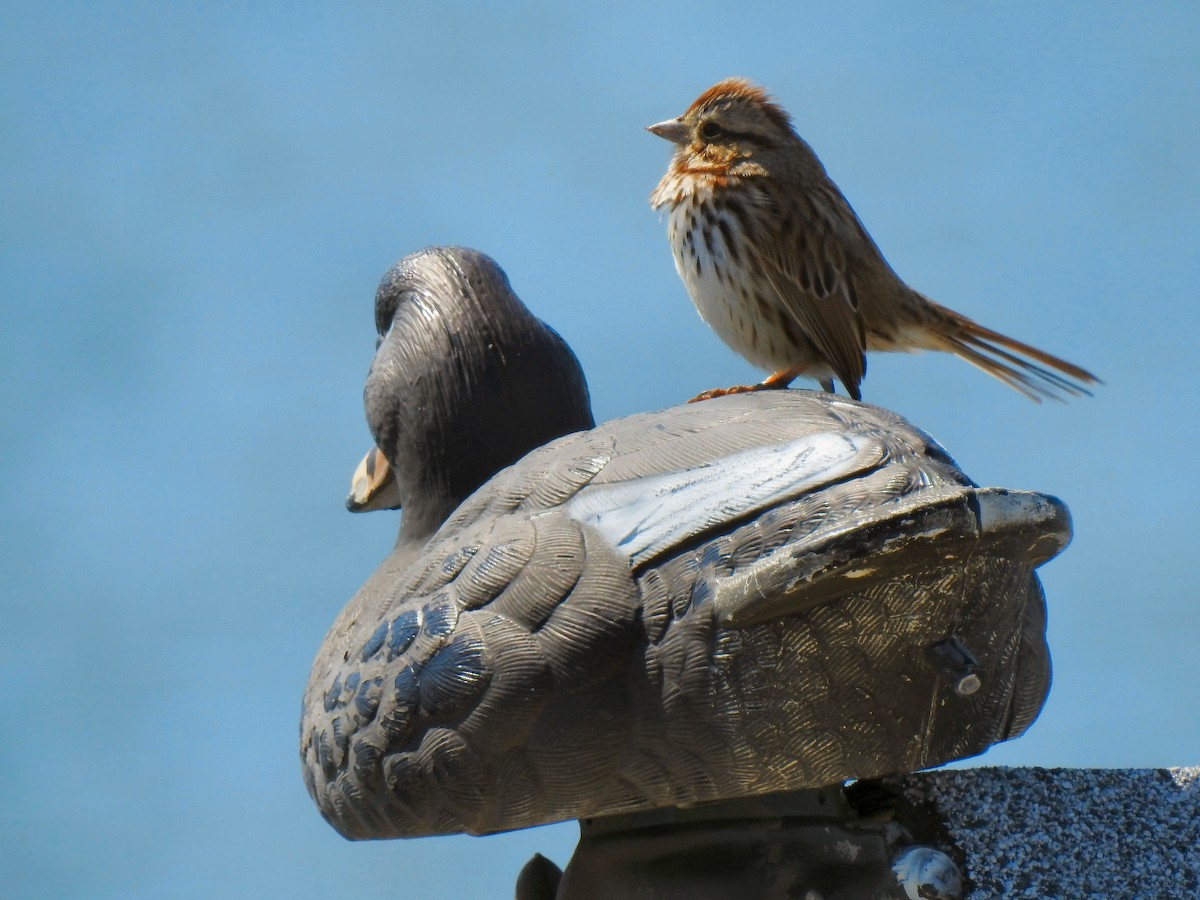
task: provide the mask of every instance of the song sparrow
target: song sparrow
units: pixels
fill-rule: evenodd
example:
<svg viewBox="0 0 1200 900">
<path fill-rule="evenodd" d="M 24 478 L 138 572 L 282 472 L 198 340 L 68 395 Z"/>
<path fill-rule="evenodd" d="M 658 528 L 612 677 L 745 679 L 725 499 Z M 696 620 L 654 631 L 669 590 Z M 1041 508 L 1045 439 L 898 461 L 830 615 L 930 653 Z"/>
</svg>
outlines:
<svg viewBox="0 0 1200 900">
<path fill-rule="evenodd" d="M 761 88 L 743 79 L 727 79 L 708 89 L 680 117 L 649 126 L 647 130 L 677 145 L 669 169 L 651 196 L 652 208 L 669 210 L 669 236 L 678 270 L 700 315 L 735 352 L 772 374 L 760 384 L 706 392 L 696 399 L 742 391 L 785 387 L 800 374 L 812 377 L 831 392 L 835 376 L 853 398 L 860 399 L 866 351 L 938 350 L 953 353 L 1033 399 L 1091 393 L 1083 386 L 1099 381 L 1093 374 L 1062 359 L 984 327 L 912 290 L 896 275 L 809 145 L 793 131 L 788 114 Z"/>
</svg>

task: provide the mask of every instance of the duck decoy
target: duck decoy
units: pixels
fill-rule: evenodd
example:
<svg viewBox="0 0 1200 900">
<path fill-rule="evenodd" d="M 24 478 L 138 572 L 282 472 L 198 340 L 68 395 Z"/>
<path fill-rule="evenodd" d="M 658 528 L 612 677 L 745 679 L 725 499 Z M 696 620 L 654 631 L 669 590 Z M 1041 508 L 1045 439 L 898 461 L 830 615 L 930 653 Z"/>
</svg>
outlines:
<svg viewBox="0 0 1200 900">
<path fill-rule="evenodd" d="M 380 343 L 364 391 L 368 423 L 393 476 L 402 519 L 397 545 L 339 615 L 317 654 L 303 701 L 300 749 L 306 786 L 324 816 L 344 837 L 360 839 L 494 832 L 568 819 L 602 817 L 805 789 L 921 768 L 976 754 L 1027 729 L 1042 707 L 1050 679 L 1043 594 L 1034 569 L 1060 552 L 1070 538 L 1069 513 L 1055 497 L 976 486 L 931 437 L 884 409 L 809 390 L 751 393 L 625 417 L 592 428 L 586 384 L 573 353 L 519 302 L 496 263 L 471 250 L 434 249 L 406 258 L 386 277 L 375 302 Z"/>
</svg>

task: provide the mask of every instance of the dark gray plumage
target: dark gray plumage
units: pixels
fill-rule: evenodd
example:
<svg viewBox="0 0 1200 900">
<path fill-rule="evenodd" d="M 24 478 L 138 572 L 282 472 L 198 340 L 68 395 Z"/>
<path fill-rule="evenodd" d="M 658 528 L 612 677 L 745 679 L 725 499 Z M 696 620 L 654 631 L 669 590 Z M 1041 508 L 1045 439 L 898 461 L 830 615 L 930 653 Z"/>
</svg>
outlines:
<svg viewBox="0 0 1200 900">
<path fill-rule="evenodd" d="M 500 469 L 553 438 L 594 425 L 585 378 L 573 352 L 553 330 L 535 318 L 513 292 L 503 271 L 486 255 L 462 248 L 433 248 L 407 257 L 387 272 L 376 293 L 375 319 L 380 342 L 363 392 L 368 423 L 379 448 L 391 463 L 404 513 L 399 542 L 413 547 L 426 540 L 464 498 Z"/>
<path fill-rule="evenodd" d="M 473 480 L 486 478 L 486 447 L 519 445 L 520 433 L 492 442 L 489 429 L 540 419 L 543 378 L 582 384 L 570 354 L 554 363 L 572 370 L 509 380 L 507 397 L 481 404 L 475 394 L 493 386 L 468 366 L 451 366 L 455 380 L 432 386 L 419 353 L 457 346 L 444 335 L 443 316 L 459 322 L 458 343 L 468 342 L 493 308 L 483 289 L 513 298 L 502 275 L 481 276 L 491 262 L 465 251 L 435 251 L 402 264 L 393 285 L 407 299 L 409 281 L 425 286 L 420 303 L 378 306 L 382 343 L 366 389 L 369 417 L 379 445 L 406 481 L 400 542 L 339 617 L 317 656 L 304 700 L 301 752 L 306 783 L 323 814 L 345 837 L 372 838 L 505 830 L 556 821 L 805 788 L 928 766 L 977 753 L 1026 729 L 1041 707 L 1049 682 L 1043 599 L 1033 568 L 1056 554 L 1070 537 L 1066 509 L 1051 497 L 976 488 L 930 438 L 889 412 L 829 395 L 797 391 L 742 395 L 622 419 L 556 440 L 496 475 L 439 524 Z M 478 445 L 469 476 L 436 468 L 453 464 L 465 422 L 475 423 Z M 505 416 L 487 415 L 490 402 L 505 403 Z M 456 403 L 476 411 L 465 416 L 446 411 Z M 510 355 L 497 332 L 494 353 Z"/>
</svg>

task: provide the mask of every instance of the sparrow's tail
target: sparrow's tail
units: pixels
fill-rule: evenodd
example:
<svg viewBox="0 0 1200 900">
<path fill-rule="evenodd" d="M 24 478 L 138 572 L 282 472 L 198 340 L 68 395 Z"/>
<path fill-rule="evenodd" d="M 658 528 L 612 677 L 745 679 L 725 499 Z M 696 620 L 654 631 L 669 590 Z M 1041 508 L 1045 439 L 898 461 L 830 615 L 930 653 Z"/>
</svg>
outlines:
<svg viewBox="0 0 1200 900">
<path fill-rule="evenodd" d="M 1080 367 L 1060 358 L 980 325 L 966 317 L 928 301 L 941 313 L 936 331 L 937 339 L 943 349 L 956 355 L 1037 402 L 1045 398 L 1062 401 L 1071 396 L 1092 395 L 1087 386 L 1103 383 L 1095 375 Z"/>
</svg>

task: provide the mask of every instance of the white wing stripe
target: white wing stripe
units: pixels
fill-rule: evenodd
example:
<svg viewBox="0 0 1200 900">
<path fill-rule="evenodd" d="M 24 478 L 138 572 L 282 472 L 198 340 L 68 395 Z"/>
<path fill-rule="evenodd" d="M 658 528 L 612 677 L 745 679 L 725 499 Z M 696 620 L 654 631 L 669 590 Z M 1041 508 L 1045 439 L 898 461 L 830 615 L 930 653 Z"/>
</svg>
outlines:
<svg viewBox="0 0 1200 900">
<path fill-rule="evenodd" d="M 692 537 L 731 520 L 735 520 L 880 464 L 886 455 L 881 443 L 868 437 L 827 432 L 811 434 L 782 445 L 758 447 L 726 456 L 700 467 L 611 484 L 591 484 L 566 503 L 566 512 L 575 520 L 596 529 L 635 566 Z"/>
</svg>

